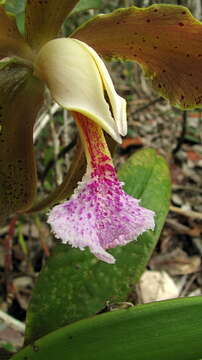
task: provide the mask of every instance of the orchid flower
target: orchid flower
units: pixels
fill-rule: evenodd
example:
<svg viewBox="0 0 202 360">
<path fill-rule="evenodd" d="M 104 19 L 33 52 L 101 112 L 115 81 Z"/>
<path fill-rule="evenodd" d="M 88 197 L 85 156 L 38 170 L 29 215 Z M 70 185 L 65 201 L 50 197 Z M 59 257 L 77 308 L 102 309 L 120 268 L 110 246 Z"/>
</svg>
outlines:
<svg viewBox="0 0 202 360">
<path fill-rule="evenodd" d="M 82 181 L 69 201 L 53 208 L 49 215 L 48 221 L 51 225 L 55 235 L 65 243 L 69 243 L 74 247 L 78 247 L 82 250 L 88 246 L 92 253 L 100 259 L 112 264 L 116 260 L 104 250 L 119 245 L 124 245 L 133 240 L 140 234 L 149 229 L 154 229 L 154 213 L 139 206 L 137 200 L 125 194 L 115 172 L 110 154 L 102 132 L 102 128 L 112 136 L 115 140 L 120 141 L 120 135 L 125 135 L 127 130 L 126 117 L 126 107 L 125 100 L 116 93 L 109 75 L 103 62 L 93 49 L 79 40 L 71 39 L 56 39 L 45 44 L 39 52 L 36 62 L 37 75 L 46 81 L 52 95 L 60 105 L 73 112 L 81 137 L 87 159 L 87 171 Z M 110 104 L 110 108 L 104 96 L 104 91 L 106 91 Z M 75 62 L 75 54 L 79 59 Z"/>
<path fill-rule="evenodd" d="M 23 105 L 9 113 L 9 100 L 6 104 L 10 119 L 3 126 L 3 131 L 0 135 L 5 136 L 7 146 L 0 160 L 10 166 L 9 181 L 5 182 L 4 173 L 0 182 L 10 190 L 1 196 L 7 213 L 23 211 L 30 208 L 34 198 L 36 176 L 31 137 L 35 116 L 42 103 L 44 86 L 48 87 L 53 98 L 64 108 L 70 111 L 74 117 L 79 130 L 87 160 L 87 170 L 85 175 L 69 201 L 56 206 L 50 211 L 48 219 L 56 236 L 64 242 L 81 249 L 88 247 L 95 256 L 109 263 L 115 263 L 115 258 L 105 250 L 120 245 L 124 245 L 136 238 L 145 231 L 154 229 L 154 212 L 139 205 L 139 201 L 126 194 L 123 190 L 123 185 L 118 180 L 103 133 L 103 128 L 116 142 L 121 142 L 121 136 L 127 135 L 126 115 L 126 101 L 116 93 L 109 74 L 103 61 L 99 55 L 110 58 L 114 56 L 134 60 L 143 65 L 152 78 L 154 86 L 165 96 L 169 97 L 173 104 L 188 107 L 201 104 L 201 79 L 196 72 L 201 56 L 198 38 L 201 31 L 201 24 L 193 19 L 188 10 L 182 7 L 156 5 L 145 9 L 131 8 L 119 10 L 111 14 L 98 16 L 77 29 L 70 38 L 56 38 L 60 28 L 66 16 L 76 6 L 77 0 L 27 0 L 25 25 L 26 33 L 25 39 L 18 31 L 13 18 L 0 7 L 0 52 L 1 58 L 15 57 L 13 61 L 5 64 L 0 71 L 0 81 L 9 77 L 8 85 L 2 96 L 9 96 L 9 90 L 17 106 L 19 93 L 23 104 L 27 102 L 26 114 L 23 113 Z M 24 133 L 25 145 L 29 150 L 29 158 L 18 139 L 10 135 L 12 126 L 17 127 L 13 133 Z M 23 128 L 19 119 L 27 114 L 30 103 L 34 108 L 30 116 L 30 126 Z M 194 57 L 190 59 L 189 45 L 191 41 Z M 14 202 L 10 201 L 17 187 L 18 191 Z M 11 123 L 11 116 L 19 120 Z M 17 185 L 13 187 L 14 176 L 17 181 Z M 189 86 L 184 86 L 185 80 L 189 82 Z M 177 55 L 171 52 L 174 47 Z M 177 77 L 177 86 L 173 80 Z"/>
</svg>

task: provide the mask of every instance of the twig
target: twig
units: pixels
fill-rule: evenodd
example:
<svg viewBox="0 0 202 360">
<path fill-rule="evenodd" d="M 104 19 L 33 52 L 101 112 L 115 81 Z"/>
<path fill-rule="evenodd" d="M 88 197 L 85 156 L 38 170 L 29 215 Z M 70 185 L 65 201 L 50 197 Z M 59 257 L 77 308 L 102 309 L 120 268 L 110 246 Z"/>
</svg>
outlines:
<svg viewBox="0 0 202 360">
<path fill-rule="evenodd" d="M 188 227 L 175 221 L 174 219 L 166 219 L 166 223 L 172 227 L 176 230 L 177 230 L 178 233 L 186 234 L 190 235 L 190 233 L 191 229 Z"/>
<path fill-rule="evenodd" d="M 182 118 L 182 130 L 176 146 L 175 147 L 172 152 L 174 155 L 180 150 L 182 145 L 184 142 L 186 133 L 187 123 L 187 111 L 183 111 Z"/>
<path fill-rule="evenodd" d="M 196 272 L 196 274 L 195 272 L 187 282 L 184 289 L 183 289 L 179 295 L 181 297 L 186 296 L 191 286 L 197 277 L 198 276 L 198 272 Z"/>
<path fill-rule="evenodd" d="M 5 324 L 14 329 L 22 334 L 24 334 L 25 330 L 25 324 L 16 319 L 12 317 L 6 313 L 0 310 L 0 320 L 4 322 Z"/>
<path fill-rule="evenodd" d="M 133 112 L 133 116 L 134 115 L 145 110 L 149 107 L 156 104 L 157 103 L 162 100 L 162 97 L 159 97 L 153 100 L 141 107 L 140 107 Z"/>
<path fill-rule="evenodd" d="M 54 105 L 50 108 L 49 113 L 43 113 L 38 119 L 35 125 L 34 130 L 33 141 L 35 142 L 37 139 L 39 135 L 43 129 L 47 124 L 50 120 L 51 119 L 50 114 L 51 113 L 52 117 L 60 108 L 61 107 L 57 104 L 52 104 Z"/>
<path fill-rule="evenodd" d="M 129 0 L 124 0 L 124 5 L 126 8 L 130 6 L 130 4 Z"/>
<path fill-rule="evenodd" d="M 72 138 L 73 136 L 71 123 L 73 120 L 74 119 L 70 117 L 68 112 L 69 111 L 65 110 L 63 112 L 64 123 L 63 132 L 64 143 L 66 144 L 70 144 L 72 142 Z M 66 151 L 65 154 L 65 159 L 66 171 L 70 170 L 69 169 L 70 163 L 70 154 L 68 152 L 70 151 Z"/>
<path fill-rule="evenodd" d="M 70 142 L 69 133 L 69 126 L 68 111 L 65 109 L 64 108 L 63 115 L 64 124 L 63 133 L 64 143 L 67 144 Z M 66 162 L 68 162 L 69 158 L 68 160 L 68 154 L 65 155 Z"/>
<path fill-rule="evenodd" d="M 76 144 L 76 137 L 71 141 L 72 142 L 60 150 L 59 154 L 58 154 L 57 158 L 52 159 L 51 158 L 47 164 L 45 169 L 42 175 L 40 180 L 43 182 L 46 177 L 48 173 L 55 164 L 56 161 L 60 159 L 73 148 Z"/>
<path fill-rule="evenodd" d="M 178 213 L 184 216 L 193 218 L 197 219 L 202 220 L 202 213 L 197 212 L 189 210 L 185 210 L 178 207 L 173 206 L 171 204 L 170 208 L 170 211 L 177 213 Z"/>
<path fill-rule="evenodd" d="M 55 126 L 54 121 L 55 120 L 51 119 L 50 126 L 52 136 L 53 144 L 54 155 L 55 159 L 56 160 L 59 153 L 60 145 L 59 137 Z M 56 181 L 58 185 L 59 184 L 62 182 L 62 170 L 59 162 L 57 161 L 55 161 L 56 180 Z"/>
<path fill-rule="evenodd" d="M 8 226 L 7 225 L 5 226 L 0 228 L 0 236 L 5 235 L 8 231 Z"/>
<path fill-rule="evenodd" d="M 12 271 L 12 250 L 13 238 L 15 230 L 15 227 L 17 219 L 16 217 L 13 217 L 11 221 L 10 222 L 8 229 L 8 233 L 4 241 L 5 253 L 5 271 L 6 275 L 10 272 Z"/>
<path fill-rule="evenodd" d="M 183 190 L 189 192 L 193 192 L 202 193 L 202 189 L 197 187 L 192 186 L 182 185 L 173 184 L 172 186 L 173 190 Z"/>
<path fill-rule="evenodd" d="M 5 257 L 5 265 L 4 269 L 6 288 L 6 292 L 7 302 L 9 303 L 13 296 L 13 288 L 10 277 L 11 277 L 12 267 L 12 253 L 13 239 L 15 231 L 16 221 L 17 221 L 17 217 L 16 216 L 11 219 L 11 220 L 8 227 L 8 233 L 4 241 Z"/>
<path fill-rule="evenodd" d="M 42 248 L 46 257 L 49 257 L 50 253 L 50 252 L 45 240 L 46 236 L 43 236 L 47 234 L 44 234 L 44 230 L 42 229 L 41 224 L 38 216 L 37 218 L 36 216 L 35 221 L 36 225 L 38 229 L 39 235 L 39 240 Z"/>
</svg>

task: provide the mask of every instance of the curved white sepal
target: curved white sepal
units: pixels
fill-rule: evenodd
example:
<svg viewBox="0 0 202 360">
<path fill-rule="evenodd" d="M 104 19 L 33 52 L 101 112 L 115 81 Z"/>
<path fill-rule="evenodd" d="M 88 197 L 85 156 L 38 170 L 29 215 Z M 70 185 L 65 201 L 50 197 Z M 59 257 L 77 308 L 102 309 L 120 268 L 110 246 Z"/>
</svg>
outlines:
<svg viewBox="0 0 202 360">
<path fill-rule="evenodd" d="M 113 113 L 114 118 L 118 128 L 119 133 L 124 137 L 127 133 L 127 128 L 126 107 L 126 103 L 125 99 L 118 95 L 115 90 L 113 83 L 106 67 L 104 63 L 94 49 L 85 43 L 75 39 L 75 41 L 76 41 L 82 45 L 91 55 L 96 63 L 99 71 L 106 91 L 109 98 Z"/>
<path fill-rule="evenodd" d="M 40 50 L 35 63 L 36 70 L 36 74 L 46 82 L 50 90 L 53 97 L 60 105 L 69 110 L 79 112 L 91 119 L 97 123 L 118 142 L 121 142 L 121 138 L 119 134 L 118 126 L 112 116 L 110 111 L 109 106 L 104 97 L 103 81 L 94 58 L 90 55 L 88 50 L 83 45 L 80 41 L 68 38 L 62 38 L 49 41 Z"/>
</svg>

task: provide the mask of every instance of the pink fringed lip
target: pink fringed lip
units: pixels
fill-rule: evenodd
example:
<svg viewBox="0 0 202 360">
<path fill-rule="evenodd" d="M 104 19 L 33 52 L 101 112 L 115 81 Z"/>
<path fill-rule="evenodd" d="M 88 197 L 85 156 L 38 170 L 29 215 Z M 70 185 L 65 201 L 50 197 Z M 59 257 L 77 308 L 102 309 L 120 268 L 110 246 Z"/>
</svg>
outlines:
<svg viewBox="0 0 202 360">
<path fill-rule="evenodd" d="M 154 212 L 148 209 L 141 207 L 138 200 L 125 193 L 122 188 L 122 184 L 118 180 L 113 167 L 109 168 L 109 164 L 107 170 L 102 169 L 102 174 L 91 173 L 89 177 L 86 175 L 74 194 L 69 201 L 54 207 L 49 214 L 48 222 L 56 236 L 61 239 L 63 243 L 68 243 L 83 250 L 85 247 L 89 247 L 90 251 L 99 259 L 111 264 L 115 262 L 114 257 L 105 250 L 116 247 L 118 245 L 125 245 L 135 239 L 141 234 L 149 229 L 153 230 L 155 225 L 154 222 Z"/>
</svg>

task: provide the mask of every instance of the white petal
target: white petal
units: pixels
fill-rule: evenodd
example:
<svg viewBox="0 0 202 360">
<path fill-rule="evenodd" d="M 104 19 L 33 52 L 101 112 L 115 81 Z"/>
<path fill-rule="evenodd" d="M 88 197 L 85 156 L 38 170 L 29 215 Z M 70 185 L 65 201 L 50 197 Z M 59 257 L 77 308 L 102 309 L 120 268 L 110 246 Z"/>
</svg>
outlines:
<svg viewBox="0 0 202 360">
<path fill-rule="evenodd" d="M 89 56 L 89 52 L 83 47 L 81 43 L 74 39 L 65 38 L 48 41 L 40 50 L 35 63 L 36 69 L 36 74 L 47 83 L 53 97 L 60 105 L 69 110 L 79 112 L 96 122 L 117 141 L 121 142 L 117 126 L 111 115 L 109 107 L 104 97 L 104 94 L 102 80 L 96 64 L 92 56 Z"/>
<path fill-rule="evenodd" d="M 127 134 L 127 118 L 126 107 L 126 103 L 125 99 L 121 97 L 118 95 L 120 99 L 120 107 L 119 118 L 117 122 L 117 125 L 119 132 L 122 136 L 126 136 Z"/>
<path fill-rule="evenodd" d="M 120 134 L 124 136 L 127 134 L 127 129 L 126 108 L 126 103 L 125 99 L 118 95 L 115 90 L 114 86 L 107 69 L 104 63 L 100 57 L 98 55 L 95 50 L 85 43 L 75 39 L 75 40 L 88 50 L 91 55 L 96 63 L 106 90 L 111 104 L 114 117 Z"/>
</svg>

